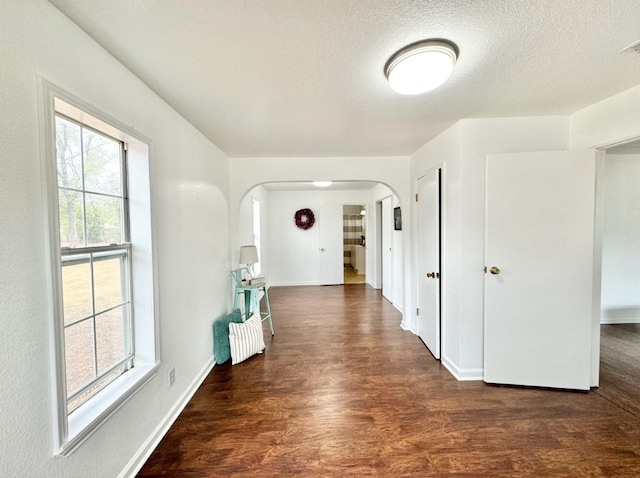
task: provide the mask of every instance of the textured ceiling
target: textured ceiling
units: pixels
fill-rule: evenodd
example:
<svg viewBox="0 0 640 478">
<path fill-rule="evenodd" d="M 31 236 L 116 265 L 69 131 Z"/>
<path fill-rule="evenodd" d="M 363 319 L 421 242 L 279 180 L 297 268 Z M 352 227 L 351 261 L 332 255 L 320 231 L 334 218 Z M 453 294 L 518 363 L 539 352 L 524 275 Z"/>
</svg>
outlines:
<svg viewBox="0 0 640 478">
<path fill-rule="evenodd" d="M 568 114 L 640 83 L 640 54 L 616 52 L 640 38 L 640 1 L 632 0 L 187 0 L 49 0 L 231 157 L 374 156 L 410 154 L 460 118 Z M 389 55 L 408 43 L 429 38 L 445 38 L 457 43 L 461 54 L 449 83 L 422 96 L 404 97 L 389 90 L 382 69 Z"/>
</svg>

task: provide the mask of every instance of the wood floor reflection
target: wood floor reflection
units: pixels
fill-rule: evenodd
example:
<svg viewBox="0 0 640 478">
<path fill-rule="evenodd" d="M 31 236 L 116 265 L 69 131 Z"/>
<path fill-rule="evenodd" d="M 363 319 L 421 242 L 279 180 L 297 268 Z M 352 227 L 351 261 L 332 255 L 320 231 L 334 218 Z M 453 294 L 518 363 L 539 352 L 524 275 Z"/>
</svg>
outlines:
<svg viewBox="0 0 640 478">
<path fill-rule="evenodd" d="M 266 352 L 234 367 L 228 364 L 215 367 L 142 469 L 138 476 L 205 477 L 286 477 L 401 476 L 438 477 L 530 476 L 535 477 L 640 477 L 640 419 L 599 394 L 488 386 L 480 382 L 458 382 L 430 355 L 418 337 L 399 328 L 400 314 L 376 291 L 366 285 L 318 287 L 274 287 L 269 290 L 276 334 L 272 339 L 265 330 Z"/>
<path fill-rule="evenodd" d="M 623 408 L 640 418 L 640 324 L 608 324 L 601 326 L 601 354 L 600 387 L 594 391 L 614 404 Z"/>
</svg>

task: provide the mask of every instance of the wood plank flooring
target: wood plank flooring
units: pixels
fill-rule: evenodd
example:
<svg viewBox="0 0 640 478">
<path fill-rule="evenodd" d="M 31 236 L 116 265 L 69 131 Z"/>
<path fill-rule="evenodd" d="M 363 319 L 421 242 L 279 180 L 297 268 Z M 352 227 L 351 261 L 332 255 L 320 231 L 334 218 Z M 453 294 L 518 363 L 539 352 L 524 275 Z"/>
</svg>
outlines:
<svg viewBox="0 0 640 478">
<path fill-rule="evenodd" d="M 358 274 L 350 267 L 344 267 L 344 284 L 362 284 L 366 282 L 366 278 L 365 274 Z"/>
<path fill-rule="evenodd" d="M 478 382 L 458 382 L 429 354 L 419 338 L 399 328 L 400 314 L 379 293 L 365 284 L 327 287 L 274 287 L 269 290 L 276 334 L 273 338 L 265 330 L 266 352 L 236 366 L 225 364 L 215 367 L 137 476 L 204 477 L 339 477 L 347 476 L 485 477 L 640 477 L 640 419 L 598 394 L 491 386 Z"/>
<path fill-rule="evenodd" d="M 640 419 L 640 324 L 617 324 L 613 325 L 601 325 L 601 356 L 600 387 L 594 391 L 616 405 L 622 407 Z"/>
</svg>

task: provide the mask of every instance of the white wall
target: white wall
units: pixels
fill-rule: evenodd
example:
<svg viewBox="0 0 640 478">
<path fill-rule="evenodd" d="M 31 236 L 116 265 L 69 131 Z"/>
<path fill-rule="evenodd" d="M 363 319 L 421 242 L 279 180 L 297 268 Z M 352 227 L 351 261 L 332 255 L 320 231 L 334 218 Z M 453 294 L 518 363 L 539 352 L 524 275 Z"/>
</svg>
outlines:
<svg viewBox="0 0 640 478">
<path fill-rule="evenodd" d="M 640 138 L 640 96 L 640 85 L 630 89 L 587 107 L 571 115 L 570 120 L 570 145 L 571 149 L 588 148 L 597 148 L 611 145 L 632 139 Z"/>
<path fill-rule="evenodd" d="M 546 151 L 567 149 L 568 145 L 569 122 L 567 117 L 551 117 L 504 118 L 484 119 L 466 119 L 462 121 L 462 131 L 461 154 L 462 167 L 461 198 L 463 206 L 461 210 L 461 287 L 463 291 L 460 313 L 460 344 L 462 352 L 459 365 L 462 370 L 472 370 L 483 366 L 483 343 L 484 269 L 485 179 L 486 155 L 500 153 Z"/>
<path fill-rule="evenodd" d="M 460 187 L 461 181 L 461 161 L 460 156 L 462 127 L 459 121 L 418 150 L 411 157 L 412 197 L 417 191 L 417 180 L 429 170 L 441 166 L 443 167 L 442 202 L 443 214 L 441 226 L 443 230 L 442 253 L 443 264 L 441 286 L 441 307 L 443 319 L 442 328 L 442 362 L 459 376 L 460 348 L 460 309 L 462 293 L 461 288 L 461 221 L 460 217 L 462 208 Z M 411 277 L 412 300 L 410 308 L 410 320 L 405 318 L 413 332 L 417 334 L 417 318 L 414 312 L 417 306 L 416 272 L 414 268 Z M 411 239 L 411 262 L 416 264 L 419 244 L 414 229 Z M 414 201 L 410 207 L 410 214 L 415 222 L 417 212 Z"/>
<path fill-rule="evenodd" d="M 388 186 L 396 195 L 402 206 L 409 204 L 409 157 L 361 157 L 339 158 L 232 158 L 229 164 L 231 189 L 230 194 L 230 231 L 233 244 L 238 244 L 237 237 L 240 201 L 247 192 L 257 185 L 271 182 L 324 180 L 343 181 L 369 181 L 378 182 Z M 406 216 L 403 223 L 403 248 L 408 251 L 412 219 Z M 411 301 L 409 288 L 404 287 L 402 303 L 407 304 Z M 404 267 L 404 283 L 409 283 L 410 267 Z M 371 229 L 367 222 L 367 231 L 375 231 Z M 368 233 L 367 242 L 373 235 Z M 367 271 L 371 270 L 368 262 Z M 373 204 L 370 211 L 374 211 Z M 406 305 L 403 310 L 407 310 Z"/>
<path fill-rule="evenodd" d="M 379 227 L 376 216 L 376 203 L 390 196 L 394 207 L 398 206 L 402 207 L 403 221 L 403 231 L 392 231 L 392 259 L 393 266 L 392 279 L 393 283 L 390 293 L 393 305 L 403 313 L 406 294 L 405 284 L 407 280 L 405 269 L 404 243 L 408 240 L 409 235 L 406 231 L 405 224 L 408 207 L 404 206 L 392 190 L 383 184 L 379 184 L 370 190 L 366 222 L 367 234 L 366 238 L 367 252 L 367 283 L 378 290 L 382 287 L 382 277 L 378 277 L 378 272 L 376 252 L 378 247 L 378 238 L 376 232 Z M 402 327 L 409 328 L 405 323 L 403 318 Z"/>
<path fill-rule="evenodd" d="M 640 187 L 640 154 L 629 154 L 625 155 L 607 154 L 605 162 L 603 217 L 601 319 L 602 323 L 619 323 L 640 322 Z"/>
<path fill-rule="evenodd" d="M 321 204 L 366 204 L 370 193 L 366 190 L 347 190 L 343 191 L 319 190 L 313 191 L 269 191 L 268 207 L 266 216 L 268 224 L 268 250 L 267 254 L 270 266 L 268 280 L 270 285 L 315 285 L 320 284 L 320 268 L 319 233 L 323 218 L 318 216 Z M 308 208 L 315 212 L 316 218 L 316 225 L 308 230 L 303 230 L 296 227 L 294 220 L 295 211 L 303 208 Z M 333 219 L 342 223 L 342 216 Z"/>
<path fill-rule="evenodd" d="M 76 476 L 113 477 L 119 474 L 189 388 L 212 364 L 211 322 L 229 309 L 228 160 L 224 154 L 45 0 L 24 1 L 2 1 L 0 20 L 0 108 L 4 113 L 0 118 L 1 173 L 0 178 L 0 309 L 2 313 L 2 332 L 0 336 L 0 404 L 0 476 Z M 115 413 L 112 417 L 68 458 L 53 458 L 53 433 L 50 337 L 51 308 L 47 300 L 48 278 L 45 266 L 45 222 L 41 176 L 42 136 L 38 128 L 42 109 L 39 97 L 41 79 L 45 79 L 151 139 L 152 187 L 152 215 L 157 262 L 161 366 L 157 375 Z M 176 382 L 172 388 L 167 387 L 167 371 L 174 365 L 176 370 Z"/>
<path fill-rule="evenodd" d="M 573 113 L 570 118 L 570 145 L 571 149 L 588 148 L 602 148 L 640 138 L 640 116 L 638 112 L 640 108 L 640 85 L 632 88 Z M 598 309 L 598 298 L 594 292 L 594 316 L 592 335 L 594 339 L 592 350 L 592 386 L 597 385 L 600 349 L 598 332 L 600 328 L 597 314 L 602 311 L 602 303 Z M 595 266 L 594 274 L 597 281 L 599 274 L 598 262 L 602 257 L 600 251 L 603 240 L 603 217 L 604 213 L 602 205 L 596 209 L 596 227 L 595 240 L 596 248 L 594 252 Z M 606 158 L 598 167 L 597 184 L 600 185 L 606 168 Z M 601 197 L 602 193 L 597 191 L 597 197 Z M 599 285 L 594 282 L 594 288 Z"/>
<path fill-rule="evenodd" d="M 538 151 L 566 149 L 568 145 L 569 117 L 528 117 L 518 118 L 466 119 L 456 124 L 427 144 L 411 156 L 411 183 L 415 194 L 417 179 L 430 169 L 444 164 L 444 229 L 445 241 L 443 277 L 443 335 L 442 362 L 457 377 L 463 379 L 481 379 L 483 366 L 484 242 L 484 217 L 485 160 L 487 154 L 496 153 Z M 416 239 L 414 237 L 412 258 L 415 258 Z M 412 202 L 412 217 L 416 217 L 415 204 Z M 414 295 L 411 310 L 415 310 L 415 299 Z M 415 315 L 411 321 L 415 325 Z"/>
</svg>

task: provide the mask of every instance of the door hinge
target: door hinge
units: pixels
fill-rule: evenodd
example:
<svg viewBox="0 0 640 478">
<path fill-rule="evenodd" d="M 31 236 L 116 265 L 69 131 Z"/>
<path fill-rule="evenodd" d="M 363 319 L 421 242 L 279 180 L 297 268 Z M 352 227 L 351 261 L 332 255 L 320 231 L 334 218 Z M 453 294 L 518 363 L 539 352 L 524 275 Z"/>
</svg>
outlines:
<svg viewBox="0 0 640 478">
<path fill-rule="evenodd" d="M 416 316 L 419 316 L 419 308 L 416 308 Z"/>
<path fill-rule="evenodd" d="M 417 192 L 415 195 L 415 201 L 417 202 L 419 201 L 419 197 Z"/>
</svg>

